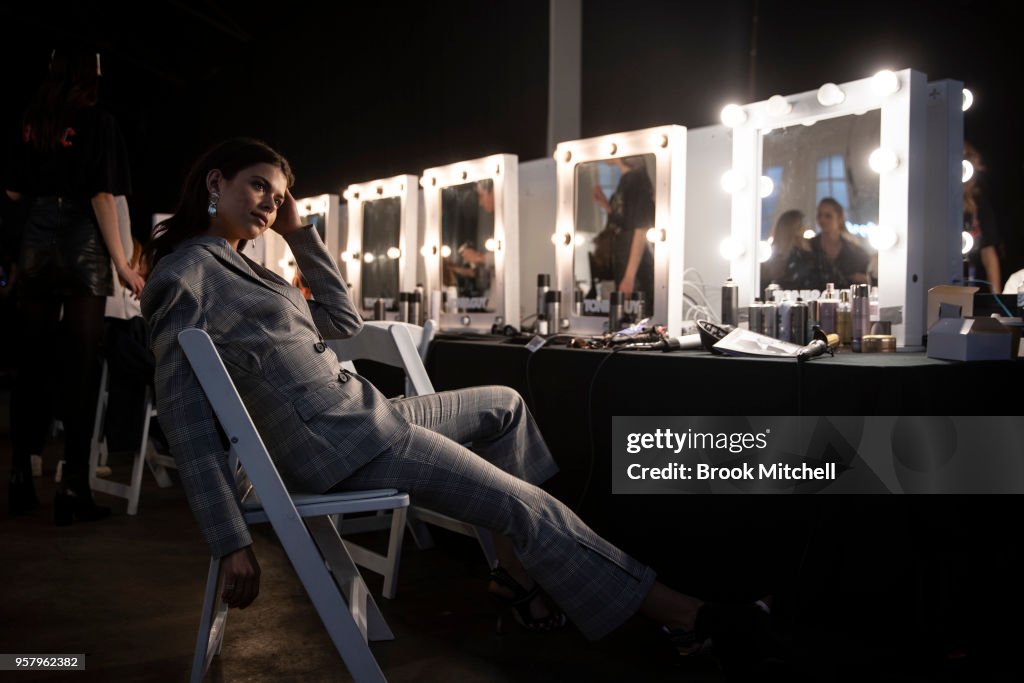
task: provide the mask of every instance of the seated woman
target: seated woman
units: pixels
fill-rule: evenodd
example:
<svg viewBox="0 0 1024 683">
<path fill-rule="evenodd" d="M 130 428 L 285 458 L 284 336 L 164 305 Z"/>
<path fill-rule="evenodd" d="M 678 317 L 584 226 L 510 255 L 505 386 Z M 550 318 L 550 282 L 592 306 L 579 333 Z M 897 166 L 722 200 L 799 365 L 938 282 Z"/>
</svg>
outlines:
<svg viewBox="0 0 1024 683">
<path fill-rule="evenodd" d="M 212 338 L 289 488 L 313 492 L 390 488 L 406 491 L 414 503 L 494 531 L 500 565 L 492 574 L 490 591 L 507 599 L 519 620 L 536 631 L 562 627 L 568 617 L 591 640 L 605 636 L 638 610 L 676 631 L 705 637 L 764 616 L 758 607 L 709 605 L 656 583 L 654 571 L 595 534 L 568 508 L 536 486 L 557 469 L 521 397 L 504 387 L 480 387 L 390 402 L 362 377 L 344 370 L 323 338 L 345 338 L 358 333 L 363 323 L 336 266 L 313 227 L 302 225 L 290 191 L 294 179 L 287 160 L 261 142 L 241 139 L 222 143 L 205 154 L 190 171 L 176 214 L 161 224 L 146 253 L 152 272 L 141 299 L 156 359 L 156 405 L 188 499 L 214 556 L 221 558 L 227 605 L 244 609 L 259 591 L 259 569 L 211 408 L 176 339 L 180 330 L 203 328 Z M 307 302 L 287 282 L 243 255 L 243 245 L 271 227 L 287 241 L 315 298 Z M 459 444 L 472 443 L 476 453 Z"/>
<path fill-rule="evenodd" d="M 822 232 L 810 240 L 811 247 L 816 257 L 823 281 L 818 287 L 827 282 L 833 282 L 838 290 L 856 284 L 871 284 L 868 274 L 870 259 L 868 252 L 859 245 L 846 226 L 844 209 L 834 198 L 828 197 L 820 201 L 817 210 L 817 222 Z"/>
<path fill-rule="evenodd" d="M 772 230 L 772 255 L 761 267 L 761 281 L 763 286 L 775 282 L 782 290 L 822 289 L 824 284 L 817 267 L 817 260 L 804 233 L 806 226 L 804 213 L 798 210 L 788 210 L 778 218 Z"/>
</svg>

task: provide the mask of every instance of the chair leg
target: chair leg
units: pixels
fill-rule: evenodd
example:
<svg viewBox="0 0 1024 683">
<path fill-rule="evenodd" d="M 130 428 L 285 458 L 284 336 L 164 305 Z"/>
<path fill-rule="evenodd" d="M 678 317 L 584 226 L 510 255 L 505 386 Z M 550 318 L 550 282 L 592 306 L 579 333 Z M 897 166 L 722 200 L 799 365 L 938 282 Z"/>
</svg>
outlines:
<svg viewBox="0 0 1024 683">
<path fill-rule="evenodd" d="M 160 488 L 167 488 L 172 486 L 172 481 L 163 462 L 166 458 L 160 458 L 151 445 L 149 439 L 149 431 L 152 420 L 155 416 L 153 390 L 147 385 L 144 403 L 144 418 L 142 438 L 140 448 L 140 452 L 144 454 L 144 459 Z"/>
<path fill-rule="evenodd" d="M 307 525 L 336 583 L 349 607 L 352 618 L 365 640 L 393 640 L 394 636 L 380 612 L 378 606 L 369 592 L 354 561 L 331 520 L 325 517 L 306 519 Z"/>
<path fill-rule="evenodd" d="M 385 570 L 383 576 L 382 597 L 393 600 L 397 592 L 398 569 L 400 565 L 402 547 L 407 518 L 407 508 L 398 508 L 392 511 L 392 517 L 388 548 L 386 558 Z"/>
<path fill-rule="evenodd" d="M 97 479 L 97 469 L 100 464 L 105 465 L 107 460 L 107 451 L 105 439 L 103 434 L 105 422 L 108 398 L 107 389 L 107 382 L 108 374 L 106 360 L 102 367 L 100 384 L 94 421 L 94 426 L 90 448 L 89 477 L 90 488 L 94 488 L 94 484 Z"/>
<path fill-rule="evenodd" d="M 201 683 L 215 655 L 219 654 L 222 646 L 226 624 L 228 608 L 220 599 L 220 559 L 211 557 L 205 590 L 200 622 L 189 683 Z"/>
</svg>

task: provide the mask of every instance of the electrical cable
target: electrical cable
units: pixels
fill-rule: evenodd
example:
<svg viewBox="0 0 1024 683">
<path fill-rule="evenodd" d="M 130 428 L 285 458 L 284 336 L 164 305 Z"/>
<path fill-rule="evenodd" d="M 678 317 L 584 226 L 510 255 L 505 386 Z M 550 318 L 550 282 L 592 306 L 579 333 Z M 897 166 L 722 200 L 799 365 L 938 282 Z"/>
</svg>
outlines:
<svg viewBox="0 0 1024 683">
<path fill-rule="evenodd" d="M 1000 298 L 999 293 L 997 293 L 994 285 L 990 281 L 973 278 L 969 278 L 964 280 L 965 284 L 983 284 L 988 286 L 992 291 L 993 298 L 1002 310 L 1006 313 L 1007 317 L 1015 317 L 1003 303 Z M 954 280 L 955 283 L 960 280 Z"/>
</svg>

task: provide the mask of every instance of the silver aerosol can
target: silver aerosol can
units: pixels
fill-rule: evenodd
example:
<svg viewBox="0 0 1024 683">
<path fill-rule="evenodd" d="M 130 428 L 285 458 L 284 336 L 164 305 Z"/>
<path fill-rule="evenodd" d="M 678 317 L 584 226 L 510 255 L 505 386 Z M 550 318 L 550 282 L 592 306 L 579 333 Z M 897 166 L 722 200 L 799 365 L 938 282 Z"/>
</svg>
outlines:
<svg viewBox="0 0 1024 683">
<path fill-rule="evenodd" d="M 739 317 L 738 309 L 739 305 L 738 287 L 732 278 L 728 278 L 722 286 L 721 313 L 722 324 L 735 326 L 738 325 Z"/>
</svg>

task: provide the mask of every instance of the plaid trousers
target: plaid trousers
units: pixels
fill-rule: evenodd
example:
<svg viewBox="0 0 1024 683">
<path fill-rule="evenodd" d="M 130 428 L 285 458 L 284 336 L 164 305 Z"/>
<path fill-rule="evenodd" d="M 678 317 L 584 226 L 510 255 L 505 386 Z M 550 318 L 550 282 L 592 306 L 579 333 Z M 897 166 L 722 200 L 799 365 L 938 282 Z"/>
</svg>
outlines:
<svg viewBox="0 0 1024 683">
<path fill-rule="evenodd" d="M 637 611 L 655 581 L 655 572 L 592 532 L 570 509 L 536 486 L 558 470 L 521 396 L 507 387 L 493 386 L 465 389 L 394 401 L 395 406 L 409 421 L 412 429 L 405 439 L 368 462 L 334 487 L 332 491 L 393 488 L 409 493 L 411 502 L 510 537 L 524 568 L 589 639 L 598 639 L 612 631 Z"/>
</svg>

